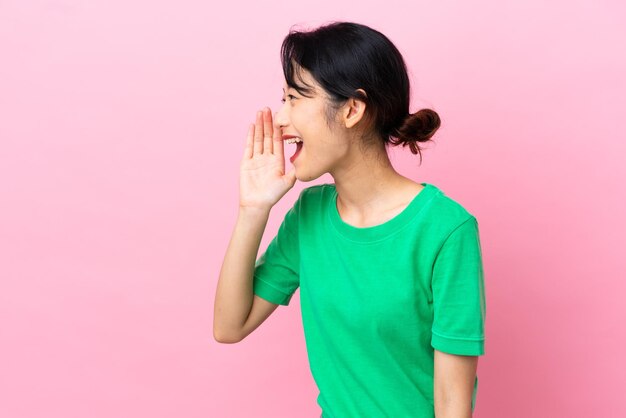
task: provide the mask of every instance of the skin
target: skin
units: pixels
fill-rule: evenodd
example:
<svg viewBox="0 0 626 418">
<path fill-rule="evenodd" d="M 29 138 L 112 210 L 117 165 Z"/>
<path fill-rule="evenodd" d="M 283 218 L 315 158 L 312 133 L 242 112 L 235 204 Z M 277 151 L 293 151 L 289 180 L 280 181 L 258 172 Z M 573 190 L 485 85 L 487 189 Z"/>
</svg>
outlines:
<svg viewBox="0 0 626 418">
<path fill-rule="evenodd" d="M 364 136 L 372 136 L 365 117 L 366 104 L 361 100 L 351 99 L 338 111 L 329 128 L 326 119 L 326 111 L 328 96 L 305 69 L 301 71 L 304 82 L 315 87 L 316 92 L 312 98 L 305 97 L 285 84 L 282 89 L 286 93 L 285 102 L 276 115 L 276 122 L 284 134 L 297 135 L 303 139 L 303 148 L 294 163 L 297 179 L 306 182 L 313 181 L 328 172 L 333 178 L 338 192 L 337 207 L 342 218 L 346 223 L 359 227 L 367 227 L 383 223 L 401 212 L 424 187 L 420 184 L 399 174 L 392 166 L 381 137 L 371 140 L 372 145 L 365 148 L 360 145 Z"/>
<path fill-rule="evenodd" d="M 455 355 L 434 350 L 434 393 L 435 415 L 438 418 L 471 418 L 472 414 L 471 407 L 471 402 L 475 377 L 477 372 L 478 356 L 469 356 Z"/>
<path fill-rule="evenodd" d="M 368 122 L 365 102 L 351 98 L 336 112 L 328 127 L 327 116 L 328 95 L 306 70 L 301 69 L 302 81 L 316 89 L 312 97 L 305 97 L 285 84 L 283 85 L 284 103 L 273 119 L 269 107 L 258 112 L 255 124 L 250 125 L 241 166 L 240 189 L 240 219 L 256 219 L 247 226 L 236 229 L 242 231 L 247 228 L 261 231 L 249 242 L 242 236 L 230 244 L 239 251 L 248 250 L 252 270 L 254 250 L 263 231 L 259 224 L 264 224 L 271 208 L 298 181 L 309 182 L 328 172 L 332 176 L 338 193 L 337 208 L 343 221 L 356 227 L 368 227 L 384 223 L 399 214 L 424 187 L 400 174 L 391 165 L 382 138 L 374 138 L 369 147 L 361 147 L 364 138 L 373 138 L 373 133 Z M 438 418 L 471 417 L 471 398 L 479 357 L 448 354 L 434 350 L 434 383 L 435 413 Z M 237 342 L 244 338 L 261 324 L 278 306 L 255 296 L 250 296 L 251 304 L 241 308 L 239 312 L 248 311 L 247 319 L 236 333 L 231 332 L 232 337 L 222 337 L 222 342 Z M 295 135 L 303 139 L 303 147 L 291 170 L 285 173 L 285 147 L 282 135 Z M 223 296 L 225 309 L 229 302 L 237 299 Z M 225 280 L 228 285 L 236 280 L 234 276 Z M 295 144 L 293 149 L 288 155 L 295 153 Z M 235 265 L 234 261 L 224 265 Z"/>
</svg>

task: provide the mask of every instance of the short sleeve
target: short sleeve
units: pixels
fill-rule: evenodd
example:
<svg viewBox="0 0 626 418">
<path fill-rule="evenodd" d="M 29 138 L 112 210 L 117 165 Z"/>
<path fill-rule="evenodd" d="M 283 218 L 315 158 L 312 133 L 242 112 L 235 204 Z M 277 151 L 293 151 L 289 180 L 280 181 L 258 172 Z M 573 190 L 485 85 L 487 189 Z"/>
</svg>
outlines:
<svg viewBox="0 0 626 418">
<path fill-rule="evenodd" d="M 299 286 L 299 266 L 300 258 L 298 232 L 301 199 L 303 195 L 302 192 L 298 199 L 285 216 L 276 235 L 270 243 L 266 250 L 256 262 L 253 283 L 253 293 L 272 303 L 283 305 L 288 305 L 294 293 Z"/>
<path fill-rule="evenodd" d="M 481 247 L 477 219 L 472 216 L 450 233 L 444 242 L 434 262 L 432 281 L 433 301 L 432 347 L 440 351 L 460 355 L 484 355 L 484 326 L 486 314 L 486 305 Z"/>
</svg>

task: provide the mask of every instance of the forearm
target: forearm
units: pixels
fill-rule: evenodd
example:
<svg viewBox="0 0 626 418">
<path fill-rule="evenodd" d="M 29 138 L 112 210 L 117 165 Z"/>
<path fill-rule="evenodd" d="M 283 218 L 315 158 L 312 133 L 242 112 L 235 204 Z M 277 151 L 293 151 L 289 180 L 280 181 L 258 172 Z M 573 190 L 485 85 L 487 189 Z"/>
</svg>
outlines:
<svg viewBox="0 0 626 418">
<path fill-rule="evenodd" d="M 239 212 L 236 225 L 225 255 L 221 270 L 216 292 L 214 311 L 214 335 L 229 339 L 236 335 L 243 326 L 250 312 L 253 299 L 253 277 L 257 253 L 259 248 L 261 239 L 269 216 L 269 209 L 265 210 L 249 209 L 242 208 Z"/>
<path fill-rule="evenodd" d="M 471 398 L 468 402 L 464 397 L 459 399 L 452 399 L 446 403 L 435 404 L 435 418 L 472 418 L 471 402 Z"/>
<path fill-rule="evenodd" d="M 436 418 L 471 418 L 472 414 L 471 408 L 478 361 L 478 356 L 473 356 L 455 355 L 434 350 L 434 398 L 435 414 Z"/>
</svg>

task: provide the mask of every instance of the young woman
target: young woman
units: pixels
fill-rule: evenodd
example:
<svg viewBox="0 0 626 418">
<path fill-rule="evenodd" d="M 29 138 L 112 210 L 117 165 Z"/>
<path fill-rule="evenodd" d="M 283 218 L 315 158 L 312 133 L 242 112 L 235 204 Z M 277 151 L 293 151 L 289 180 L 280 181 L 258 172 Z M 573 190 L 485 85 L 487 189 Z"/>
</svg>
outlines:
<svg viewBox="0 0 626 418">
<path fill-rule="evenodd" d="M 256 123 L 250 126 L 241 166 L 239 215 L 220 273 L 215 302 L 214 338 L 223 343 L 239 342 L 256 329 L 280 305 L 288 305 L 296 289 L 300 288 L 302 318 L 311 372 L 320 391 L 317 399 L 324 417 L 471 417 L 477 393 L 477 360 L 484 352 L 484 325 L 486 310 L 481 251 L 477 219 L 433 184 L 414 181 L 396 172 L 388 159 L 387 145 L 408 145 L 414 154 L 421 153 L 417 142 L 428 141 L 441 124 L 437 113 L 429 109 L 409 113 L 409 82 L 404 61 L 398 49 L 382 33 L 361 24 L 338 22 L 308 32 L 290 31 L 281 48 L 284 75 L 283 106 L 273 119 L 268 107 L 257 113 Z M 258 261 L 256 256 L 271 208 L 294 186 L 296 179 L 307 182 L 318 178 L 328 172 L 335 182 L 305 187 L 285 217 L 276 235 Z M 290 159 L 294 168 L 285 174 L 284 142 L 296 142 L 296 151 Z"/>
</svg>

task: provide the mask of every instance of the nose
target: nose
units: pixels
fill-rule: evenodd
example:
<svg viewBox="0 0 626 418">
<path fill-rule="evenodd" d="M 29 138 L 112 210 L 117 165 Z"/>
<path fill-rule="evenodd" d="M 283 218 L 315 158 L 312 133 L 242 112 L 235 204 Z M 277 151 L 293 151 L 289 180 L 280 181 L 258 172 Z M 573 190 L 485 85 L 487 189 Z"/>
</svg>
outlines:
<svg viewBox="0 0 626 418">
<path fill-rule="evenodd" d="M 282 128 L 286 127 L 288 124 L 288 117 L 287 112 L 284 104 L 279 110 L 279 111 L 274 114 L 274 122 Z"/>
</svg>

